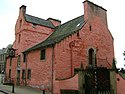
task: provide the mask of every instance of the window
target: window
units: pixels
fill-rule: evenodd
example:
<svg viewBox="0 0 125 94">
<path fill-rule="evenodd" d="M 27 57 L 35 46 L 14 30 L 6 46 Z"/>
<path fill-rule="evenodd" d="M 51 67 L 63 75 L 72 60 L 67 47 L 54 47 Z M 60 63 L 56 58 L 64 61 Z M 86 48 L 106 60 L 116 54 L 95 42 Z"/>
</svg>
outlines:
<svg viewBox="0 0 125 94">
<path fill-rule="evenodd" d="M 24 52 L 23 57 L 23 62 L 26 62 L 27 56 Z"/>
<path fill-rule="evenodd" d="M 40 60 L 45 60 L 45 49 L 42 49 L 41 52 Z"/>
<path fill-rule="evenodd" d="M 89 63 L 91 66 L 94 62 L 94 51 L 91 47 L 91 49 L 89 49 Z"/>
<path fill-rule="evenodd" d="M 22 73 L 22 79 L 25 79 L 26 78 L 25 74 L 25 70 L 23 68 Z"/>
<path fill-rule="evenodd" d="M 90 30 L 91 32 L 92 28 L 90 25 Z"/>
<path fill-rule="evenodd" d="M 77 37 L 79 37 L 79 31 L 77 34 Z"/>
<path fill-rule="evenodd" d="M 9 78 L 11 78 L 11 69 L 9 69 Z"/>
<path fill-rule="evenodd" d="M 3 62 L 4 60 L 4 53 L 3 55 Z"/>
<path fill-rule="evenodd" d="M 28 69 L 27 79 L 31 79 L 31 71 L 32 70 Z"/>
</svg>

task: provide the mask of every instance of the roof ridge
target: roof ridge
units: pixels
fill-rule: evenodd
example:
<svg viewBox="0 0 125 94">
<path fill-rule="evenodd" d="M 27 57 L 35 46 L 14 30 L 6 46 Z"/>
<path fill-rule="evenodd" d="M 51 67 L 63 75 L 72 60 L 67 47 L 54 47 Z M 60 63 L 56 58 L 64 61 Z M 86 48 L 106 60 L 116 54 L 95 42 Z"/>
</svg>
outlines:
<svg viewBox="0 0 125 94">
<path fill-rule="evenodd" d="M 39 25 L 41 25 L 52 28 L 55 28 L 55 26 L 48 20 L 43 19 L 38 17 L 27 14 L 25 14 L 25 20 L 28 22 L 33 23 Z"/>
</svg>

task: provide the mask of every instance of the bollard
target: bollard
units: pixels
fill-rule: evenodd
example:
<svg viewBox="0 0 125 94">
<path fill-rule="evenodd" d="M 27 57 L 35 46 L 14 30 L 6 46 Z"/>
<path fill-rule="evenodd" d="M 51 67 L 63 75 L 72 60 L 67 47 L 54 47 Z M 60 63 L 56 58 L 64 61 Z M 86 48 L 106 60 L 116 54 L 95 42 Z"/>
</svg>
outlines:
<svg viewBox="0 0 125 94">
<path fill-rule="evenodd" d="M 12 93 L 14 93 L 14 83 L 12 83 Z"/>
<path fill-rule="evenodd" d="M 43 90 L 43 94 L 45 94 L 45 90 Z"/>
</svg>

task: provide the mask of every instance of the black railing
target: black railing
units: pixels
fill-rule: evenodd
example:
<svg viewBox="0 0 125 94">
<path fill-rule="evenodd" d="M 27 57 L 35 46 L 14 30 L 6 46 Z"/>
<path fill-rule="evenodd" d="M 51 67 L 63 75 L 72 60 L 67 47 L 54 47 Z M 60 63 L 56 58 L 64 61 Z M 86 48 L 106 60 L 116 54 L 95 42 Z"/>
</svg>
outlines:
<svg viewBox="0 0 125 94">
<path fill-rule="evenodd" d="M 102 67 L 98 67 L 94 69 L 88 69 L 86 70 L 85 81 L 85 94 L 111 94 L 110 89 L 110 74 L 107 68 Z"/>
</svg>

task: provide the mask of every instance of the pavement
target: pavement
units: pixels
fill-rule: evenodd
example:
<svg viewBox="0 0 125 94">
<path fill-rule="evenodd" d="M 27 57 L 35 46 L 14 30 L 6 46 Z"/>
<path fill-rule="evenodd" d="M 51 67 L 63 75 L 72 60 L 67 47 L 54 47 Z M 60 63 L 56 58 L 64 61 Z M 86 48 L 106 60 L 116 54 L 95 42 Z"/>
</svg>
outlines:
<svg viewBox="0 0 125 94">
<path fill-rule="evenodd" d="M 40 90 L 35 89 L 27 86 L 14 86 L 14 93 L 12 93 L 12 85 L 6 85 L 0 84 L 0 94 L 42 94 L 44 93 Z"/>
</svg>

